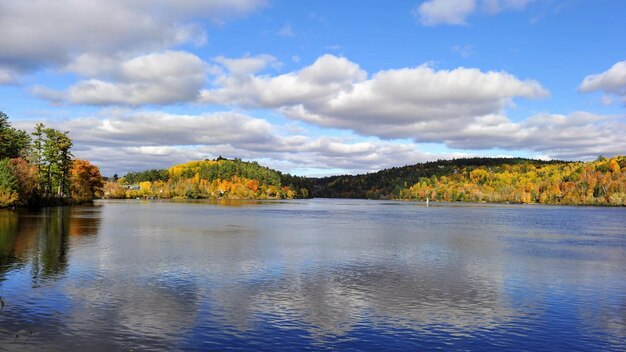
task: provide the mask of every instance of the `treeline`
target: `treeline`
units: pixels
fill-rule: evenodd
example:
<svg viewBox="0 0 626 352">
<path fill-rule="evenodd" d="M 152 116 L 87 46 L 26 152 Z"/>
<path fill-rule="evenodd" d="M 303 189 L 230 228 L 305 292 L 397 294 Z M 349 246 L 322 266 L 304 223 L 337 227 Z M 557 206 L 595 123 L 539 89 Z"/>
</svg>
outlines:
<svg viewBox="0 0 626 352">
<path fill-rule="evenodd" d="M 153 182 L 158 181 L 167 181 L 169 178 L 169 173 L 167 169 L 150 169 L 150 170 L 135 172 L 129 172 L 119 181 L 117 175 L 114 175 L 113 180 L 118 181 L 123 184 L 136 184 L 147 181 Z"/>
<path fill-rule="evenodd" d="M 99 169 L 85 160 L 74 159 L 71 150 L 73 144 L 67 132 L 63 132 L 47 127 L 40 123 L 35 126 L 34 132 L 30 135 L 24 131 L 13 128 L 6 114 L 0 111 L 0 207 L 29 206 L 35 206 L 72 203 L 89 201 L 97 197 L 101 194 L 103 184 Z"/>
<path fill-rule="evenodd" d="M 215 198 L 270 199 L 321 197 L 334 198 L 403 199 L 412 200 L 529 203 L 582 205 L 626 205 L 626 157 L 602 158 L 587 163 L 552 160 L 548 161 L 519 158 L 467 158 L 435 161 L 387 169 L 363 175 L 346 175 L 321 178 L 307 178 L 288 175 L 262 166 L 255 162 L 245 162 L 238 159 L 230 160 L 221 157 L 215 160 L 195 161 L 174 166 L 168 169 L 155 169 L 138 172 L 132 172 L 105 185 L 105 198 Z"/>
<path fill-rule="evenodd" d="M 352 176 L 348 175 L 314 179 L 313 195 L 317 197 L 344 198 L 398 199 L 443 201 L 493 202 L 587 205 L 626 205 L 626 157 L 604 158 L 600 157 L 595 161 L 585 163 L 581 162 L 547 161 L 518 158 L 470 158 L 438 161 L 388 169 L 374 173 Z"/>
<path fill-rule="evenodd" d="M 130 172 L 121 178 L 105 183 L 104 198 L 188 198 L 193 199 L 204 198 L 213 199 L 222 198 L 245 199 L 266 199 L 309 198 L 308 179 L 284 174 L 260 165 L 255 162 L 245 162 L 239 159 L 230 160 L 221 158 L 213 160 L 194 161 L 174 166 L 168 169 L 154 169 L 141 172 Z"/>
<path fill-rule="evenodd" d="M 425 178 L 446 176 L 458 173 L 460 169 L 470 167 L 493 167 L 508 164 L 508 165 L 529 164 L 536 166 L 564 163 L 560 161 L 547 161 L 518 158 L 462 158 L 450 160 L 441 160 L 381 170 L 377 172 L 359 175 L 344 175 L 313 179 L 313 196 L 327 198 L 355 198 L 378 199 L 390 199 L 399 198 L 402 191 Z"/>
<path fill-rule="evenodd" d="M 401 190 L 398 198 L 404 199 L 453 201 L 527 203 L 582 205 L 626 205 L 626 157 L 600 158 L 595 161 L 585 163 L 577 162 L 537 165 L 530 162 L 489 166 L 466 166 L 449 175 L 441 176 L 422 177 L 411 186 Z"/>
</svg>

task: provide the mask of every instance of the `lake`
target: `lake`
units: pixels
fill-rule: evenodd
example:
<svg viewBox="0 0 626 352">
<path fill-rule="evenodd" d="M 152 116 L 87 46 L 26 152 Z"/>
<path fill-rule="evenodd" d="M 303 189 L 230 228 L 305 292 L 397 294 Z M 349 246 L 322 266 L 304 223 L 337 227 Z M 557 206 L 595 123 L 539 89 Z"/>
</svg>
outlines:
<svg viewBox="0 0 626 352">
<path fill-rule="evenodd" d="M 0 210 L 0 350 L 90 351 L 137 350 L 438 350 L 461 350 L 626 351 L 626 208 L 558 207 L 527 205 L 435 204 L 383 201 L 314 199 L 286 201 L 98 201 L 94 206 L 49 208 L 37 211 Z"/>
</svg>

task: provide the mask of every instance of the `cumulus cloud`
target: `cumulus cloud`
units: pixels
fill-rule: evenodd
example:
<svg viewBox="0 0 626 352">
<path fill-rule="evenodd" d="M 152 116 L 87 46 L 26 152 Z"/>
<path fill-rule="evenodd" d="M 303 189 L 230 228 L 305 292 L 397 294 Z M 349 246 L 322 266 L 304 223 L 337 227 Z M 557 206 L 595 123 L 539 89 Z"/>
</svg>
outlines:
<svg viewBox="0 0 626 352">
<path fill-rule="evenodd" d="M 360 138 L 349 136 L 323 137 L 307 134 L 306 130 L 296 129 L 287 132 L 264 120 L 240 113 L 224 112 L 186 115 L 149 111 L 106 110 L 94 116 L 44 121 L 49 126 L 69 131 L 75 143 L 74 155 L 90 160 L 102 168 L 105 175 L 154 168 L 163 168 L 186 161 L 222 156 L 254 160 L 282 171 L 305 175 L 321 175 L 370 172 L 390 167 L 432 160 L 477 155 L 466 152 L 429 153 L 424 147 L 409 141 L 386 141 L 374 137 Z M 552 158 L 573 160 L 592 159 L 600 155 L 610 156 L 622 153 L 626 146 L 623 136 L 626 132 L 626 117 L 600 115 L 578 112 L 568 115 L 538 114 L 520 122 L 515 122 L 503 115 L 493 114 L 474 118 L 465 126 L 443 126 L 438 130 L 423 134 L 423 141 L 446 145 L 453 150 L 481 150 L 497 148 L 501 150 L 523 151 Z M 31 128 L 35 121 L 14 121 L 16 128 Z"/>
<path fill-rule="evenodd" d="M 266 75 L 256 76 L 251 74 L 241 75 L 229 65 L 225 65 L 227 73 L 218 77 L 213 84 L 218 88 L 211 90 L 204 90 L 201 95 L 200 101 L 205 103 L 230 104 L 237 104 L 247 107 L 279 107 L 285 105 L 293 105 L 308 101 L 325 100 L 342 91 L 350 89 L 354 83 L 365 79 L 366 73 L 360 69 L 358 65 L 346 59 L 328 55 L 324 55 L 316 60 L 313 64 L 299 71 L 273 77 Z"/>
<path fill-rule="evenodd" d="M 152 1 L 144 0 L 135 1 L 113 0 L 60 0 L 56 1 L 34 0 L 32 1 L 2 1 L 0 15 L 0 48 L 0 78 L 7 75 L 1 72 L 11 71 L 13 76 L 45 67 L 56 67 L 65 65 L 81 54 L 91 54 L 102 56 L 120 53 L 133 53 L 163 50 L 173 45 L 188 43 L 202 44 L 207 38 L 200 24 L 203 19 L 218 23 L 234 16 L 245 14 L 264 5 L 266 0 L 239 0 L 235 1 L 221 0 L 191 0 L 174 2 L 163 0 Z M 0 83 L 7 81 L 6 76 Z"/>
<path fill-rule="evenodd" d="M 568 115 L 541 113 L 532 116 L 520 122 L 515 122 L 503 115 L 489 115 L 477 117 L 470 123 L 458 129 L 450 129 L 423 136 L 425 140 L 436 142 L 443 142 L 451 148 L 468 149 L 490 149 L 495 147 L 506 150 L 525 150 L 535 152 L 552 158 L 572 160 L 584 160 L 592 159 L 600 155 L 621 155 L 626 148 L 626 141 L 622 138 L 626 133 L 626 116 L 597 115 L 585 112 L 576 112 Z"/>
<path fill-rule="evenodd" d="M 351 130 L 363 136 L 370 136 L 386 139 L 411 139 L 417 143 L 435 143 L 459 150 L 476 150 L 495 149 L 532 152 L 555 158 L 572 159 L 588 159 L 600 155 L 616 155 L 626 149 L 626 144 L 620 140 L 626 132 L 623 116 L 604 116 L 581 112 L 564 115 L 543 113 L 515 122 L 506 116 L 506 108 L 511 107 L 515 98 L 535 99 L 547 96 L 548 92 L 536 81 L 520 79 L 506 72 L 486 72 L 470 68 L 458 68 L 451 70 L 436 70 L 426 65 L 416 67 L 380 71 L 370 76 L 356 64 L 344 58 L 326 55 L 301 70 L 274 76 L 252 74 L 230 75 L 227 68 L 214 82 L 215 89 L 202 91 L 201 101 L 252 108 L 273 108 L 290 118 L 325 127 Z M 598 144 L 598 139 L 608 142 Z"/>
<path fill-rule="evenodd" d="M 450 24 L 461 25 L 466 23 L 465 18 L 476 9 L 476 0 L 430 0 L 423 3 L 413 11 L 414 16 L 418 17 L 420 22 L 425 25 Z"/>
<path fill-rule="evenodd" d="M 212 145 L 234 143 L 262 143 L 269 142 L 272 135 L 272 126 L 264 120 L 252 118 L 246 115 L 229 112 L 188 115 L 171 114 L 155 111 L 142 111 L 134 112 L 112 110 L 100 115 L 56 121 L 51 121 L 52 126 L 58 125 L 71 132 L 73 140 L 85 144 L 103 146 L 124 146 L 128 147 L 155 146 L 202 145 Z"/>
<path fill-rule="evenodd" d="M 385 138 L 413 138 L 418 141 L 423 133 L 450 128 L 451 123 L 458 125 L 471 121 L 474 117 L 496 113 L 509 104 L 514 97 L 539 98 L 548 94 L 537 81 L 521 80 L 505 72 L 485 72 L 475 69 L 459 68 L 452 70 L 436 70 L 426 65 L 410 68 L 380 71 L 370 77 L 356 64 L 343 57 L 325 55 L 301 70 L 276 76 L 248 74 L 244 76 L 227 74 L 219 77 L 214 82 L 217 88 L 201 92 L 201 102 L 251 107 L 274 108 L 291 118 L 327 127 L 350 129 L 360 134 Z"/>
<path fill-rule="evenodd" d="M 605 93 L 604 101 L 608 103 L 612 101 L 611 97 L 614 96 L 618 97 L 626 105 L 626 61 L 622 61 L 615 64 L 608 70 L 604 72 L 587 76 L 579 86 L 579 91 L 585 93 L 596 91 L 601 91 Z"/>
<path fill-rule="evenodd" d="M 431 26 L 442 24 L 457 25 L 464 25 L 468 16 L 478 11 L 487 14 L 496 14 L 503 11 L 512 10 L 523 10 L 532 0 L 428 0 L 415 7 L 411 13 L 417 18 L 422 25 Z"/>
<path fill-rule="evenodd" d="M 161 168 L 186 161 L 221 156 L 242 158 L 248 160 L 263 160 L 271 166 L 287 172 L 312 169 L 340 170 L 344 173 L 366 172 L 388 167 L 428 160 L 436 157 L 421 151 L 412 143 L 395 143 L 376 139 L 356 140 L 346 137 L 315 137 L 300 133 L 283 135 L 277 132 L 277 128 L 264 120 L 237 113 L 224 112 L 195 115 L 184 115 L 150 111 L 109 110 L 99 115 L 79 118 L 44 121 L 49 126 L 69 131 L 75 143 L 75 156 L 90 160 L 101 167 L 104 173 L 109 175 L 150 168 Z M 13 124 L 19 128 L 31 128 L 35 121 L 18 121 Z M 443 157 L 459 156 L 463 154 L 448 154 Z"/>
<path fill-rule="evenodd" d="M 100 60 L 96 57 L 83 57 L 74 63 L 76 71 L 99 76 L 108 79 L 92 79 L 82 80 L 61 91 L 38 86 L 33 89 L 33 93 L 37 96 L 57 103 L 66 101 L 73 104 L 106 105 L 112 104 L 121 105 L 164 104 L 192 101 L 196 99 L 206 80 L 206 64 L 199 58 L 191 53 L 176 51 L 166 51 L 136 57 L 119 63 L 107 58 Z M 100 61 L 102 65 L 95 65 Z"/>
</svg>

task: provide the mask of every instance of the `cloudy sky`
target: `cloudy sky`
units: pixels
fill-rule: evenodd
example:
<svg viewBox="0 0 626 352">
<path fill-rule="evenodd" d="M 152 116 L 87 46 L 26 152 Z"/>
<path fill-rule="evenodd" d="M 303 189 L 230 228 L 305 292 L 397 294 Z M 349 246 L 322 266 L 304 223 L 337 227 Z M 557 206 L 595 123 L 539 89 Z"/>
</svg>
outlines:
<svg viewBox="0 0 626 352">
<path fill-rule="evenodd" d="M 626 2 L 622 1 L 564 0 L 466 0 L 380 1 L 168 0 L 0 0 L 0 110 L 9 115 L 14 126 L 30 130 L 36 121 L 69 132 L 75 143 L 74 154 L 98 164 L 105 175 L 167 166 L 186 161 L 220 156 L 250 160 L 296 175 L 323 175 L 365 172 L 431 160 L 468 156 L 512 156 L 584 160 L 626 153 Z"/>
</svg>

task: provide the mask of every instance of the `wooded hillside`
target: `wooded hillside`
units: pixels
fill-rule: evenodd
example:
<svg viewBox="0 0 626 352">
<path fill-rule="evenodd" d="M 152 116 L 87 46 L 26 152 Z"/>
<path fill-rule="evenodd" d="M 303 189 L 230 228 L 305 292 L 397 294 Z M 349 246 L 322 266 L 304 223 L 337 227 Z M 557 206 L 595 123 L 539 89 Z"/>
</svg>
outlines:
<svg viewBox="0 0 626 352">
<path fill-rule="evenodd" d="M 108 182 L 105 187 L 105 198 L 134 198 L 138 197 L 159 198 L 214 198 L 269 199 L 320 197 L 335 198 L 401 199 L 412 200 L 529 203 L 583 205 L 626 205 L 626 157 L 600 158 L 592 162 L 545 161 L 520 158 L 469 158 L 437 161 L 392 168 L 361 175 L 346 175 L 321 178 L 304 178 L 281 173 L 253 162 L 245 162 L 238 159 L 230 160 L 221 157 L 215 160 L 194 161 L 160 170 L 156 169 L 129 173 L 115 182 Z"/>
<path fill-rule="evenodd" d="M 495 202 L 587 205 L 626 205 L 626 157 L 603 158 L 599 157 L 595 162 L 585 162 L 544 161 L 518 158 L 473 158 L 431 162 L 382 170 L 375 173 L 352 176 L 348 175 L 314 179 L 313 195 L 317 197 L 346 198 L 400 199 L 448 201 Z"/>
<path fill-rule="evenodd" d="M 262 166 L 255 162 L 245 162 L 239 159 L 229 160 L 221 157 L 215 160 L 192 161 L 187 163 L 176 165 L 168 169 L 158 170 L 149 170 L 142 172 L 131 172 L 115 182 L 109 182 L 105 184 L 104 198 L 134 198 L 138 197 L 159 198 L 210 198 L 261 199 L 305 198 L 310 196 L 306 179 L 283 174 L 275 170 Z"/>
</svg>

